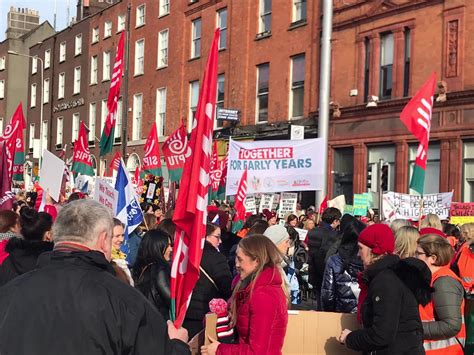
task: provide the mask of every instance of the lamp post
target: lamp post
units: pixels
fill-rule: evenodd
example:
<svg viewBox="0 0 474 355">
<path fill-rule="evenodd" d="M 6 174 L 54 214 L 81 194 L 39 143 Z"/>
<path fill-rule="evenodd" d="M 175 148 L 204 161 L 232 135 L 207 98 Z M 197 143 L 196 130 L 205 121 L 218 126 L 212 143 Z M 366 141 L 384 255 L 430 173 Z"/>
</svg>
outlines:
<svg viewBox="0 0 474 355">
<path fill-rule="evenodd" d="M 16 56 L 31 58 L 33 60 L 39 60 L 41 64 L 41 70 L 40 75 L 41 79 L 41 83 L 40 106 L 41 104 L 40 111 L 40 141 L 39 148 L 40 152 L 39 159 L 39 167 L 41 167 L 43 148 L 43 127 L 44 93 L 44 77 L 43 79 L 44 71 L 44 64 L 43 59 L 42 59 L 37 56 L 32 56 L 27 54 L 19 53 L 15 51 L 10 50 L 9 49 L 8 54 Z"/>
</svg>

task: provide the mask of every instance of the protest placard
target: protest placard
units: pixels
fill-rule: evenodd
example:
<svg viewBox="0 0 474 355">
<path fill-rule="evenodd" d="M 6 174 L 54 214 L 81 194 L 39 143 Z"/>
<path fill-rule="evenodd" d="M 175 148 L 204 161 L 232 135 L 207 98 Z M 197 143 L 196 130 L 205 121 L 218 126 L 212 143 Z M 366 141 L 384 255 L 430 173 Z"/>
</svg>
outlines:
<svg viewBox="0 0 474 355">
<path fill-rule="evenodd" d="M 356 216 L 366 216 L 368 208 L 368 195 L 366 194 L 354 194 L 353 211 L 353 215 Z"/>
<path fill-rule="evenodd" d="M 453 224 L 461 224 L 470 223 L 474 222 L 474 203 L 470 203 L 452 202 L 450 208 L 450 222 Z"/>
<path fill-rule="evenodd" d="M 45 191 L 49 191 L 49 195 L 58 203 L 60 194 L 63 175 L 64 174 L 65 164 L 63 160 L 62 160 L 52 153 L 45 149 L 43 152 L 43 157 L 42 164 L 40 172 L 40 185 Z"/>
<path fill-rule="evenodd" d="M 105 179 L 99 178 L 97 177 L 95 181 L 95 186 L 93 199 L 96 201 L 112 210 L 115 214 L 117 202 L 118 191 L 113 188 Z"/>
<path fill-rule="evenodd" d="M 390 221 L 397 219 L 408 219 L 416 221 L 420 219 L 420 216 L 425 216 L 429 213 L 436 214 L 441 220 L 449 218 L 450 207 L 452 199 L 453 192 L 440 193 L 434 194 L 428 194 L 423 196 L 403 194 L 394 192 L 388 192 L 383 194 L 383 209 L 384 217 Z"/>
<path fill-rule="evenodd" d="M 259 213 L 263 213 L 261 212 L 265 209 L 272 210 L 273 204 L 274 195 L 270 194 L 262 194 L 260 201 L 259 208 Z"/>
<path fill-rule="evenodd" d="M 299 238 L 302 242 L 303 241 L 305 240 L 308 233 L 308 230 L 298 228 L 294 228 L 298 233 L 299 234 Z"/>
<path fill-rule="evenodd" d="M 280 218 L 284 218 L 286 214 L 291 213 L 295 213 L 296 211 L 296 207 L 297 203 L 298 195 L 297 193 L 289 193 L 285 192 L 281 194 L 280 207 L 278 211 L 278 217 Z"/>
<path fill-rule="evenodd" d="M 340 195 L 329 201 L 327 203 L 328 207 L 334 207 L 338 209 L 343 213 L 346 202 L 345 197 L 344 195 Z"/>
<path fill-rule="evenodd" d="M 248 213 L 257 214 L 256 201 L 254 196 L 247 196 L 247 198 L 245 200 L 245 204 L 246 212 Z"/>
<path fill-rule="evenodd" d="M 276 211 L 278 209 L 280 201 L 280 194 L 273 194 L 273 202 L 271 210 L 275 210 Z"/>
<path fill-rule="evenodd" d="M 350 205 L 346 204 L 344 208 L 344 210 L 343 214 L 346 214 L 353 215 L 353 205 Z"/>
</svg>

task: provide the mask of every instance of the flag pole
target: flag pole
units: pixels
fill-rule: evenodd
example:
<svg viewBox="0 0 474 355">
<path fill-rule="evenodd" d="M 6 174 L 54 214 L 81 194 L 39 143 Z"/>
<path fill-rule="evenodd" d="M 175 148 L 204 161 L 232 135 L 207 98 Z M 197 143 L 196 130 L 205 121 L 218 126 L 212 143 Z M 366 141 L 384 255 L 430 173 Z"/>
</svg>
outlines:
<svg viewBox="0 0 474 355">
<path fill-rule="evenodd" d="M 130 25 L 131 9 L 131 5 L 129 1 L 127 8 L 127 24 L 125 50 L 125 70 L 123 103 L 122 126 L 122 157 L 126 157 L 127 142 L 128 128 L 128 112 L 129 100 L 128 95 L 129 87 L 129 73 L 130 51 Z"/>
</svg>

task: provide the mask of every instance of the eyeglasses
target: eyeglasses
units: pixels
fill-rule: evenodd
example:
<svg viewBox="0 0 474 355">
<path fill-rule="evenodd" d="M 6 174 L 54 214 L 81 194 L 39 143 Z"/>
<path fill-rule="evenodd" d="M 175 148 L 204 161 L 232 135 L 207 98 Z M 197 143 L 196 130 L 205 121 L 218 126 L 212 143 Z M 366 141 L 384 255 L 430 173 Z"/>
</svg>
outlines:
<svg viewBox="0 0 474 355">
<path fill-rule="evenodd" d="M 215 237 L 217 240 L 221 240 L 221 235 L 215 235 L 212 234 L 208 236 L 211 237 Z"/>
<path fill-rule="evenodd" d="M 428 257 L 431 256 L 423 252 L 415 251 L 415 256 L 417 257 L 421 255 L 424 255 Z"/>
</svg>

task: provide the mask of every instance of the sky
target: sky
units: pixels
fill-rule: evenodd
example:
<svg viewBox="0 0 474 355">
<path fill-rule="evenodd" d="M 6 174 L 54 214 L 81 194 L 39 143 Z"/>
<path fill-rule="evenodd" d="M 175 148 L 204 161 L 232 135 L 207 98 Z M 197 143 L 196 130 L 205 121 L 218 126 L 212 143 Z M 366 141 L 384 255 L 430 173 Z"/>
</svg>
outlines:
<svg viewBox="0 0 474 355">
<path fill-rule="evenodd" d="M 40 23 L 48 20 L 53 27 L 54 25 L 54 9 L 56 4 L 57 13 L 56 20 L 56 30 L 58 31 L 64 29 L 67 25 L 68 21 L 67 14 L 67 9 L 69 4 L 69 19 L 76 15 L 76 8 L 77 0 L 0 0 L 0 42 L 5 39 L 5 32 L 7 24 L 7 14 L 10 8 L 10 6 L 33 9 L 39 11 L 40 19 Z"/>
</svg>

